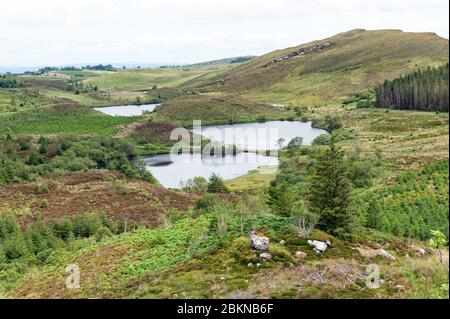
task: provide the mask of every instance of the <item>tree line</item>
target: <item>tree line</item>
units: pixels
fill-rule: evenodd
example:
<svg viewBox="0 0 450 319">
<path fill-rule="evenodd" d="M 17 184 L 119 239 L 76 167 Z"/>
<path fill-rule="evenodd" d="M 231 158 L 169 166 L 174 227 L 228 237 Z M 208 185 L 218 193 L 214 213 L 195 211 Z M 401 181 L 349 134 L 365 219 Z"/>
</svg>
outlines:
<svg viewBox="0 0 450 319">
<path fill-rule="evenodd" d="M 24 85 L 23 83 L 18 81 L 14 78 L 9 76 L 4 76 L 0 75 L 0 88 L 13 88 L 24 87 Z"/>
<path fill-rule="evenodd" d="M 448 112 L 449 110 L 448 79 L 449 63 L 433 69 L 430 67 L 424 70 L 418 70 L 405 76 L 400 77 L 393 80 L 387 80 L 381 85 L 375 87 L 376 97 L 376 107 L 388 107 L 397 109 L 401 109 Z"/>
</svg>

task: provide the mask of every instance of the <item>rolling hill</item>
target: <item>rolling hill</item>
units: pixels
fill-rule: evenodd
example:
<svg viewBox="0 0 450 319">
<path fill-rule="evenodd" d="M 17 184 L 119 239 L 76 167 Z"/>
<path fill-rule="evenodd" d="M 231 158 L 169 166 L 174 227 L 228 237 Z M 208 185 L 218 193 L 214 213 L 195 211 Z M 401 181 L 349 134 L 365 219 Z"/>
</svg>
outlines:
<svg viewBox="0 0 450 319">
<path fill-rule="evenodd" d="M 215 60 L 198 63 L 190 65 L 186 67 L 193 68 L 191 67 L 198 68 L 215 68 L 228 65 L 233 65 L 242 63 L 253 59 L 257 57 L 255 56 L 240 56 L 238 57 L 234 57 Z"/>
<path fill-rule="evenodd" d="M 348 95 L 366 90 L 387 79 L 391 79 L 419 68 L 440 65 L 448 60 L 448 40 L 440 37 L 433 33 L 411 33 L 398 30 L 381 30 L 369 31 L 360 29 L 338 34 L 332 37 L 273 52 L 251 60 L 226 71 L 200 86 L 212 91 L 233 92 L 240 92 L 247 96 L 271 103 L 295 103 L 301 105 L 323 105 L 336 104 Z"/>
</svg>

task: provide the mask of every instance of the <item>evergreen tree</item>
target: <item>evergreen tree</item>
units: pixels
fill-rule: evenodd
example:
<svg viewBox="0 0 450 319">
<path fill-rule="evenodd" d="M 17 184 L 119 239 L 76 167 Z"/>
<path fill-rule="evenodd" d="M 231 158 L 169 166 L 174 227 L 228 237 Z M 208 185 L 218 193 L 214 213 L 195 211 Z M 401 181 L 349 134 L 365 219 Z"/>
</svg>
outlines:
<svg viewBox="0 0 450 319">
<path fill-rule="evenodd" d="M 269 197 L 267 203 L 272 210 L 274 212 L 282 216 L 290 216 L 291 214 L 292 207 L 295 197 L 293 190 L 289 188 L 287 184 L 283 183 L 282 184 L 275 186 L 269 188 Z"/>
<path fill-rule="evenodd" d="M 318 157 L 314 175 L 312 179 L 310 191 L 310 210 L 320 216 L 317 226 L 320 229 L 335 235 L 343 235 L 350 231 L 351 216 L 349 208 L 351 201 L 351 185 L 347 176 L 348 170 L 345 164 L 343 152 L 336 146 L 333 140 L 324 152 Z"/>
<path fill-rule="evenodd" d="M 368 209 L 367 212 L 367 227 L 378 230 L 381 230 L 383 222 L 382 223 L 381 207 L 378 202 L 375 198 L 372 198 L 369 203 Z"/>
<path fill-rule="evenodd" d="M 223 179 L 219 176 L 213 173 L 209 179 L 208 186 L 208 190 L 206 190 L 210 193 L 228 193 L 229 191 L 227 187 L 225 185 Z"/>
</svg>

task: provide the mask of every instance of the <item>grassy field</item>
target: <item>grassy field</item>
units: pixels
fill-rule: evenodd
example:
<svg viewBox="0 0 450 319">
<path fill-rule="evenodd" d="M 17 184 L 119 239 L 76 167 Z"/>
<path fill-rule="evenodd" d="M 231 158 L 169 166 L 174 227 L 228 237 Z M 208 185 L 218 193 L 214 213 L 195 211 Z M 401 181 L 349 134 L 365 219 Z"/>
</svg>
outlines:
<svg viewBox="0 0 450 319">
<path fill-rule="evenodd" d="M 118 117 L 108 116 L 88 108 L 70 104 L 53 107 L 43 107 L 33 110 L 27 110 L 18 112 L 11 114 L 0 114 L 0 132 L 9 129 L 16 135 L 66 134 L 98 134 L 104 136 L 108 136 L 116 133 L 120 130 L 119 125 L 127 124 L 142 118 L 143 117 Z"/>
<path fill-rule="evenodd" d="M 211 95 L 198 94 L 198 95 L 183 96 L 179 98 L 171 100 L 158 107 L 154 115 L 155 119 L 179 124 L 183 126 L 187 126 L 192 125 L 192 120 L 202 120 L 203 125 L 215 124 L 247 122 L 253 122 L 261 120 L 280 119 L 285 119 L 290 116 L 292 116 L 292 112 L 286 112 L 267 104 L 255 102 L 236 95 L 219 94 Z"/>
<path fill-rule="evenodd" d="M 341 107 L 331 109 L 327 108 L 317 109 L 314 114 L 328 113 L 332 110 L 333 114 L 342 120 L 347 130 L 353 133 L 357 137 L 345 143 L 345 147 L 349 152 L 358 148 L 362 153 L 371 154 L 379 151 L 383 159 L 392 165 L 397 170 L 416 169 L 439 160 L 448 159 L 449 131 L 449 121 L 448 114 L 427 112 L 401 111 L 382 109 L 361 109 L 347 110 Z"/>
<path fill-rule="evenodd" d="M 193 80 L 205 76 L 205 73 L 214 72 L 218 72 L 195 68 L 188 69 L 182 68 L 160 68 L 158 69 L 124 70 L 116 72 L 111 72 L 84 80 L 84 83 L 94 85 L 99 87 L 99 89 L 110 92 L 115 92 L 135 90 L 150 90 L 153 86 L 164 87 L 178 87 L 185 83 Z"/>
<path fill-rule="evenodd" d="M 43 106 L 49 103 L 51 103 L 51 99 L 46 99 L 34 93 L 32 89 L 5 89 L 1 88 L 0 91 L 0 113 L 13 112 L 27 109 L 31 109 Z"/>
<path fill-rule="evenodd" d="M 249 191 L 267 188 L 272 180 L 274 180 L 276 173 L 268 173 L 268 170 L 272 169 L 276 170 L 276 167 L 261 167 L 256 170 L 248 173 L 249 174 L 232 179 L 226 181 L 226 185 L 233 191 Z"/>
</svg>

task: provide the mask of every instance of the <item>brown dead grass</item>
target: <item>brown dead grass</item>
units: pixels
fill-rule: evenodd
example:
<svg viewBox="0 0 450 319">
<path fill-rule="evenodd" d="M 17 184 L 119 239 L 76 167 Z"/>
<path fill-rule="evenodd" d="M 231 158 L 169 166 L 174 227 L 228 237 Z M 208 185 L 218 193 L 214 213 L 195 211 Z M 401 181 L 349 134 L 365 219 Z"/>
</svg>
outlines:
<svg viewBox="0 0 450 319">
<path fill-rule="evenodd" d="M 69 176 L 64 176 L 53 179 L 43 179 L 36 182 L 22 183 L 12 183 L 0 188 L 0 210 L 16 209 L 18 221 L 25 226 L 36 222 L 36 217 L 39 215 L 44 223 L 48 223 L 57 218 L 70 217 L 83 212 L 93 212 L 104 213 L 112 220 L 123 218 L 132 223 L 154 226 L 159 224 L 163 215 L 170 209 L 187 210 L 192 203 L 195 196 L 188 197 L 184 194 L 174 192 L 140 180 L 127 180 L 121 174 L 104 171 L 91 171 Z"/>
</svg>

